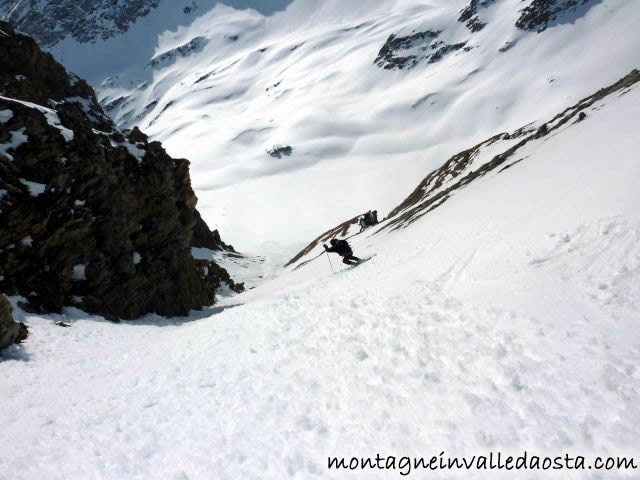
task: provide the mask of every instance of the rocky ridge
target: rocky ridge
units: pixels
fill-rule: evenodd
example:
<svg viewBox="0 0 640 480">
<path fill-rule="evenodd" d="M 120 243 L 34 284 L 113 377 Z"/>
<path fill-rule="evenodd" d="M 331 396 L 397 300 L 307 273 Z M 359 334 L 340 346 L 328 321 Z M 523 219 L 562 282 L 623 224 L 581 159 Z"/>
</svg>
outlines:
<svg viewBox="0 0 640 480">
<path fill-rule="evenodd" d="M 192 258 L 191 247 L 204 245 L 216 249 L 232 248 L 223 243 L 218 233 L 210 231 L 195 209 L 197 200 L 191 187 L 188 160 L 170 158 L 159 142 L 151 142 L 136 127 L 127 135 L 117 129 L 99 107 L 93 90 L 83 81 L 70 74 L 29 37 L 16 33 L 7 23 L 0 23 L 0 222 L 0 292 L 24 296 L 26 309 L 41 312 L 60 312 L 64 306 L 72 306 L 113 319 L 134 319 L 146 313 L 174 316 L 214 303 L 215 290 L 223 282 L 236 292 L 242 289 L 216 263 Z"/>
<path fill-rule="evenodd" d="M 477 32 L 483 29 L 488 24 L 479 19 L 478 6 L 485 8 L 495 3 L 495 0 L 486 0 L 482 1 L 478 0 L 471 0 L 469 4 L 465 8 L 461 10 L 458 20 L 459 22 L 466 23 L 466 27 L 472 32 Z"/>
<path fill-rule="evenodd" d="M 160 0 L 129 0 L 125 2 L 119 2 L 111 0 L 69 1 L 44 2 L 37 0 L 23 0 L 17 4 L 16 0 L 0 0 L 0 11 L 5 13 L 3 20 L 9 22 L 15 27 L 34 36 L 43 47 L 51 47 L 69 35 L 80 43 L 94 42 L 98 39 L 108 39 L 127 31 L 132 23 L 135 23 L 138 18 L 146 16 L 159 5 Z"/>
<path fill-rule="evenodd" d="M 459 190 L 474 181 L 494 171 L 502 172 L 527 158 L 518 155 L 519 150 L 530 142 L 541 139 L 551 134 L 569 122 L 577 123 L 586 119 L 588 110 L 596 102 L 616 92 L 630 88 L 640 80 L 640 71 L 634 70 L 610 86 L 603 88 L 557 115 L 549 121 L 542 123 L 535 129 L 530 123 L 511 133 L 500 133 L 469 149 L 463 151 L 453 156 L 439 168 L 430 173 L 403 202 L 391 211 L 385 220 L 388 220 L 380 230 L 404 228 L 432 210 L 440 206 Z M 502 152 L 495 155 L 482 155 L 488 147 L 503 141 L 504 146 Z"/>
<path fill-rule="evenodd" d="M 427 30 L 420 32 L 415 32 L 410 35 L 402 36 L 391 34 L 385 43 L 381 48 L 374 62 L 379 67 L 386 70 L 397 70 L 410 69 L 415 67 L 422 62 L 426 62 L 432 64 L 441 60 L 450 53 L 464 48 L 467 52 L 472 47 L 466 47 L 467 41 L 449 44 L 437 39 L 442 32 Z"/>
<path fill-rule="evenodd" d="M 516 27 L 522 30 L 540 33 L 556 23 L 564 23 L 569 22 L 584 15 L 592 7 L 600 3 L 603 0 L 533 0 L 526 7 L 521 10 L 521 14 L 516 23 Z"/>
</svg>

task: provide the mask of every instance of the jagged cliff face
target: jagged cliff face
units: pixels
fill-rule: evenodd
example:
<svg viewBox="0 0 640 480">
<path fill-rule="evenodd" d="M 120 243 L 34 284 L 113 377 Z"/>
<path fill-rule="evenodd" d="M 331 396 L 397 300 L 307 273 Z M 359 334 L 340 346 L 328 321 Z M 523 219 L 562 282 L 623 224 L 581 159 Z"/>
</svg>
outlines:
<svg viewBox="0 0 640 480">
<path fill-rule="evenodd" d="M 225 272 L 211 262 L 193 260 L 191 253 L 194 230 L 199 231 L 198 238 L 209 238 L 210 247 L 226 248 L 219 237 L 210 232 L 195 210 L 197 199 L 191 187 L 188 160 L 171 158 L 158 142 L 151 142 L 136 128 L 128 136 L 117 130 L 98 105 L 93 91 L 84 81 L 69 75 L 49 54 L 43 53 L 31 38 L 15 33 L 7 23 L 0 23 L 0 254 L 0 291 L 24 296 L 32 310 L 57 312 L 68 304 L 111 318 L 133 319 L 149 311 L 164 315 L 179 315 L 214 302 L 214 293 L 222 278 L 236 288 Z"/>
<path fill-rule="evenodd" d="M 37 0 L 0 0 L 0 12 L 5 12 L 4 20 L 10 22 L 19 29 L 35 36 L 40 44 L 45 47 L 51 47 L 68 35 L 81 43 L 111 38 L 128 30 L 129 26 L 139 18 L 147 15 L 152 9 L 157 7 L 160 0 L 101 0 L 61 1 L 52 2 Z"/>
</svg>

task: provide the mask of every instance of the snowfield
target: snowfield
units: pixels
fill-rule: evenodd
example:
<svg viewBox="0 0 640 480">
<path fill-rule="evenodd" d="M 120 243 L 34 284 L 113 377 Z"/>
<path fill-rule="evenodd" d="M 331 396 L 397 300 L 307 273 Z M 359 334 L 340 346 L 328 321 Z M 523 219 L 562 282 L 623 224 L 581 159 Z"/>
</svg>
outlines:
<svg viewBox="0 0 640 480">
<path fill-rule="evenodd" d="M 249 276 L 270 278 L 244 294 L 222 299 L 216 306 L 183 319 L 144 318 L 137 322 L 113 324 L 70 308 L 64 315 L 37 316 L 18 312 L 31 331 L 27 343 L 9 350 L 0 366 L 2 408 L 0 412 L 0 477 L 10 479 L 62 478 L 148 479 L 294 479 L 396 478 L 400 471 L 329 471 L 326 457 L 385 456 L 479 455 L 494 451 L 559 455 L 636 455 L 640 439 L 640 212 L 637 207 L 640 178 L 638 122 L 640 87 L 636 86 L 593 107 L 585 120 L 525 146 L 527 159 L 502 172 L 476 181 L 407 228 L 377 235 L 363 234 L 351 239 L 356 255 L 378 254 L 369 263 L 334 275 L 324 256 L 295 271 L 267 268 L 262 260 L 225 258 Z M 634 471 L 562 471 L 558 472 L 413 471 L 408 478 L 636 478 Z M 343 265 L 333 256 L 333 267 L 341 271 Z M 199 248 L 193 255 L 214 255 Z M 293 256 L 294 250 L 279 255 L 283 259 Z M 70 328 L 53 325 L 64 320 Z M 269 244 L 274 259 L 277 246 Z"/>
</svg>

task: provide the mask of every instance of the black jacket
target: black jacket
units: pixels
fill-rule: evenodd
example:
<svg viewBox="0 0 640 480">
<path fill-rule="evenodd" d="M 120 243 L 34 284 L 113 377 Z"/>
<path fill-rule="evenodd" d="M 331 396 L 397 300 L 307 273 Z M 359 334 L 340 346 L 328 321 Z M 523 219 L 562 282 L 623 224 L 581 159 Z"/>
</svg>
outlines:
<svg viewBox="0 0 640 480">
<path fill-rule="evenodd" d="M 325 250 L 330 253 L 333 252 L 337 253 L 341 256 L 350 256 L 354 253 L 346 240 L 337 240 L 334 246 L 330 247 L 330 248 L 324 245 Z"/>
</svg>

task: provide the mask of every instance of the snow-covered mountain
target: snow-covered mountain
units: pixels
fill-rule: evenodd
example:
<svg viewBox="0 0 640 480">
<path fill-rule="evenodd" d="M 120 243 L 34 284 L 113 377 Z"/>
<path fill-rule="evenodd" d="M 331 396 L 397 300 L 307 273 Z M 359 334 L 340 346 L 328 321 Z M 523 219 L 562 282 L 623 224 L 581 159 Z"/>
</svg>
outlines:
<svg viewBox="0 0 640 480">
<path fill-rule="evenodd" d="M 59 315 L 30 315 L 11 297 L 16 319 L 29 327 L 28 343 L 8 349 L 1 364 L 0 470 L 11 478 L 338 479 L 387 479 L 400 474 L 418 478 L 633 478 L 637 469 L 598 469 L 594 460 L 626 456 L 640 466 L 636 447 L 640 442 L 640 209 L 640 143 L 639 2 L 619 0 L 446 0 L 294 1 L 281 12 L 261 12 L 218 5 L 184 18 L 165 2 L 115 37 L 84 45 L 69 37 L 50 48 L 97 87 L 99 100 L 123 129 L 136 124 L 175 155 L 192 159 L 192 179 L 205 220 L 222 229 L 237 249 L 255 248 L 255 257 L 201 247 L 191 249 L 193 259 L 214 260 L 249 287 L 246 293 L 224 297 L 217 306 L 175 320 L 148 315 L 133 323 L 115 325 L 71 307 Z M 432 471 L 415 466 L 414 460 L 477 458 L 498 453 L 552 458 L 584 456 L 584 467 L 559 471 L 467 469 Z M 337 236 L 348 237 L 356 256 L 373 258 L 354 269 L 344 266 L 337 255 L 325 255 L 321 244 Z M 376 208 L 381 224 L 358 234 L 357 214 Z M 360 468 L 360 461 L 382 456 L 385 468 Z M 331 457 L 343 458 L 354 470 L 331 468 Z"/>
<path fill-rule="evenodd" d="M 499 168 L 457 190 L 440 206 L 404 228 L 371 236 L 373 229 L 350 240 L 357 256 L 378 255 L 353 271 L 321 257 L 299 269 L 282 273 L 246 293 L 223 301 L 216 309 L 192 313 L 189 321 L 148 316 L 130 325 L 115 325 L 73 309 L 54 316 L 29 315 L 17 308 L 17 319 L 29 325 L 30 339 L 21 349 L 14 347 L 0 365 L 4 392 L 0 414 L 0 465 L 10 478 L 23 479 L 137 478 L 222 479 L 388 478 L 401 474 L 487 479 L 487 469 L 431 471 L 414 467 L 414 460 L 436 456 L 449 459 L 502 453 L 557 458 L 584 456 L 584 468 L 556 472 L 564 479 L 633 478 L 634 469 L 596 470 L 597 457 L 638 459 L 635 447 L 640 440 L 640 396 L 638 316 L 640 309 L 640 214 L 637 207 L 640 188 L 640 137 L 636 134 L 640 97 L 636 74 L 547 122 L 547 130 L 512 132 L 515 142 L 527 141 Z M 479 147 L 467 167 L 478 171 L 507 149 L 511 139 L 502 137 Z M 329 469 L 329 458 L 371 458 L 374 464 L 380 454 L 384 468 Z M 445 189 L 472 175 L 464 163 L 437 174 Z M 527 478 L 548 478 L 548 471 L 532 468 L 515 471 L 491 471 L 491 477 L 512 478 L 523 471 Z M 264 262 L 234 264 L 248 276 L 265 276 Z M 426 196 L 417 195 L 398 216 L 429 200 L 433 185 L 425 180 Z M 392 455 L 395 469 L 385 466 Z M 219 256 L 203 249 L 197 254 Z M 54 326 L 60 320 L 71 328 Z"/>
<path fill-rule="evenodd" d="M 412 189 L 419 178 L 455 153 L 499 132 L 508 131 L 555 114 L 603 85 L 612 83 L 636 66 L 638 3 L 621 0 L 576 2 L 503 0 L 498 2 L 381 0 L 357 2 L 296 0 L 283 11 L 265 16 L 258 12 L 203 4 L 187 15 L 164 3 L 116 38 L 85 45 L 68 39 L 51 49 L 73 71 L 93 81 L 103 106 L 122 127 L 140 126 L 151 138 L 161 140 L 172 154 L 191 158 L 195 185 L 205 220 L 227 231 L 232 243 L 248 248 L 266 239 L 289 243 L 306 241 L 327 227 L 372 207 L 386 214 Z M 292 148 L 290 155 L 271 156 L 268 152 L 279 146 Z"/>
</svg>

